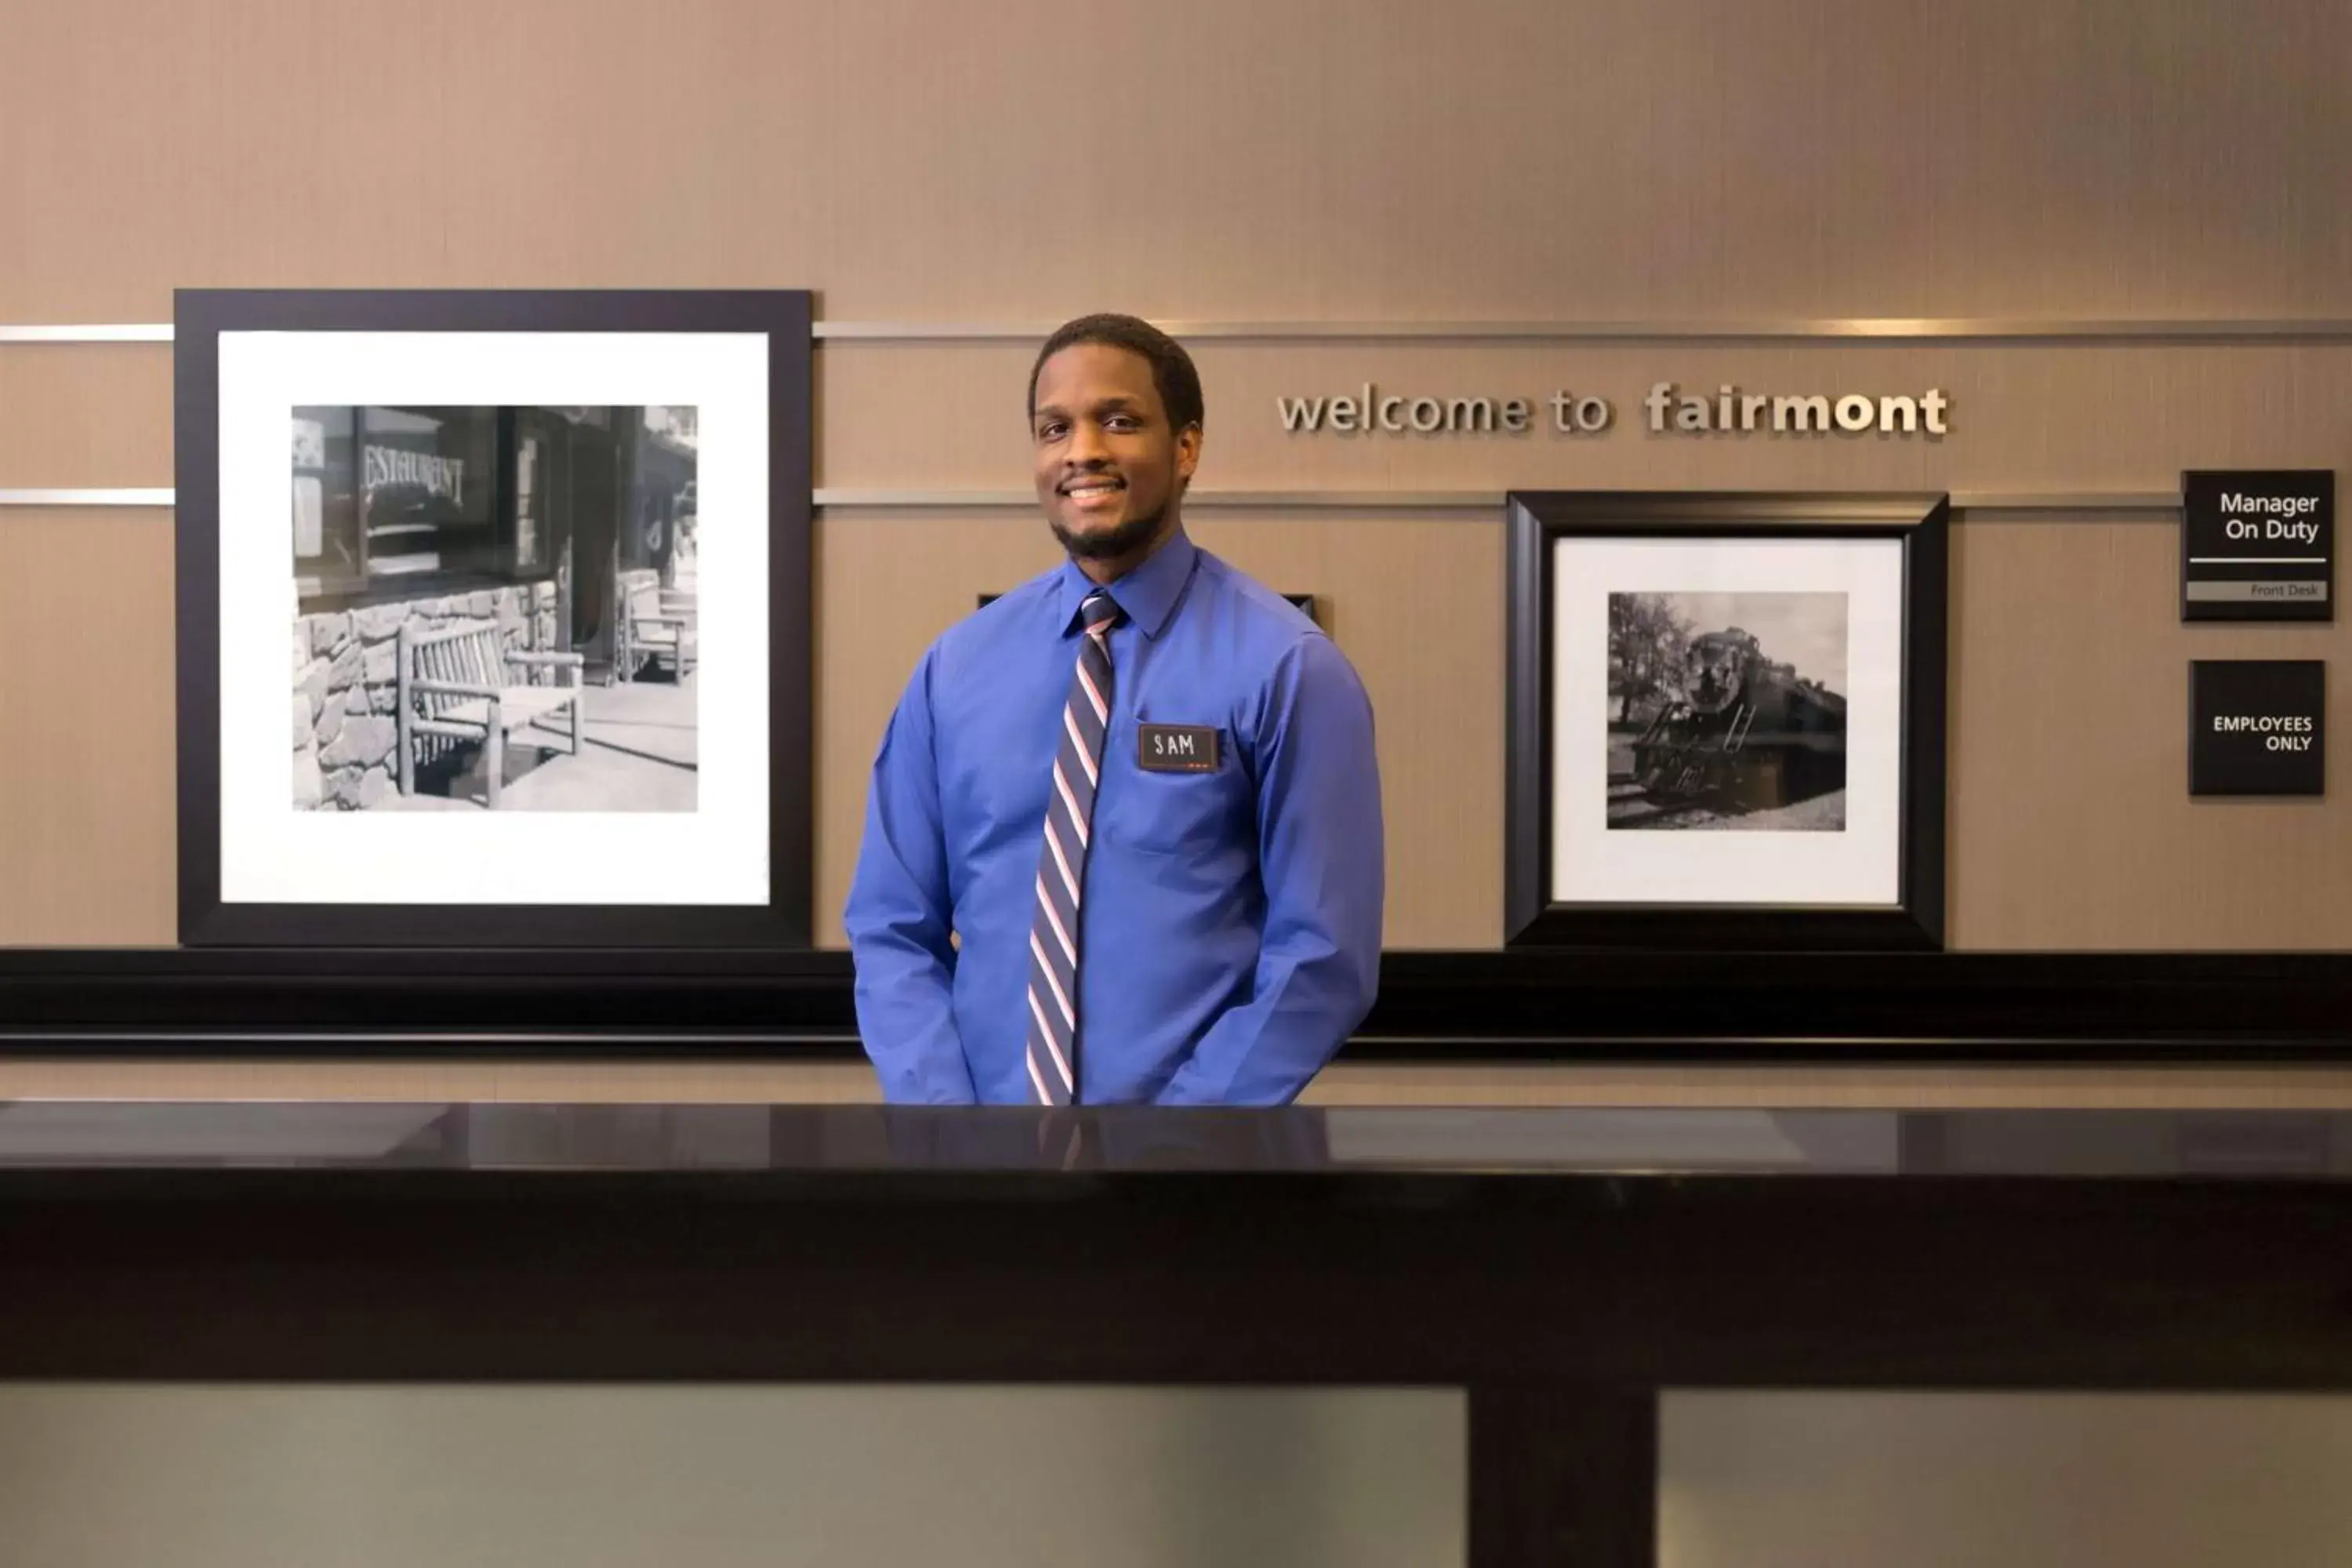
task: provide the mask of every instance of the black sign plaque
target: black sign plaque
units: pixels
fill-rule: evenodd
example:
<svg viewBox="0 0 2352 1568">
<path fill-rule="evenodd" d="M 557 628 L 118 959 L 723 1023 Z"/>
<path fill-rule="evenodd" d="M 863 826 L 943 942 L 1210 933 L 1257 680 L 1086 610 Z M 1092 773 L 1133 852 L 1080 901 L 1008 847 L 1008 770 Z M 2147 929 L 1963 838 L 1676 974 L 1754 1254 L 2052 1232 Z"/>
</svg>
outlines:
<svg viewBox="0 0 2352 1568">
<path fill-rule="evenodd" d="M 2325 790 L 2325 664 L 2317 660 L 2199 660 L 2191 663 L 2189 685 L 2189 789 L 2192 795 L 2321 795 Z"/>
<path fill-rule="evenodd" d="M 2182 475 L 2182 616 L 2185 621 L 2333 621 L 2334 474 L 2332 470 L 2191 471 Z"/>
</svg>

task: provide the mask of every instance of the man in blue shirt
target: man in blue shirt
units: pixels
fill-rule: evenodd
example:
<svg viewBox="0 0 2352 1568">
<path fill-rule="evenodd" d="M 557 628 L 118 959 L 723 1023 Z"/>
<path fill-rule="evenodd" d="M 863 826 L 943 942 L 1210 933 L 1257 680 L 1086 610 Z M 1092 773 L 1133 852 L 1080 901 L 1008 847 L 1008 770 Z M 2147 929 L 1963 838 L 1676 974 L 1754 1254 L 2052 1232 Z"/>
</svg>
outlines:
<svg viewBox="0 0 2352 1568">
<path fill-rule="evenodd" d="M 846 909 L 861 1036 L 891 1101 L 1281 1105 L 1292 1100 L 1361 1022 L 1375 992 L 1383 895 L 1383 842 L 1371 709 L 1352 667 L 1305 614 L 1189 540 L 1179 510 L 1202 449 L 1203 407 L 1197 373 L 1181 345 L 1133 317 L 1090 315 L 1054 332 L 1034 363 L 1029 397 L 1037 495 L 1068 560 L 950 628 L 926 651 L 891 719 L 874 767 L 861 855 Z"/>
</svg>

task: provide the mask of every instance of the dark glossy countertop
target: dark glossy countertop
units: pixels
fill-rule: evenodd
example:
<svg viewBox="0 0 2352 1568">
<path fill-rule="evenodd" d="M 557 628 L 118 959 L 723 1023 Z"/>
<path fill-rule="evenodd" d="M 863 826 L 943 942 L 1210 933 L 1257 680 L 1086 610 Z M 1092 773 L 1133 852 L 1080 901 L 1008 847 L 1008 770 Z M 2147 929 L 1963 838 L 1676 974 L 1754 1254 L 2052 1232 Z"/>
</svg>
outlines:
<svg viewBox="0 0 2352 1568">
<path fill-rule="evenodd" d="M 1449 1384 L 1533 1419 L 1553 1406 L 1523 1385 L 1627 1390 L 1636 1450 L 1645 1389 L 1696 1385 L 2352 1388 L 2352 1116 L 2336 1113 L 1371 1109 L 1171 1112 L 891 1110 L 877 1106 L 0 1102 L 0 1378 L 728 1379 Z"/>
<path fill-rule="evenodd" d="M 2352 1113 L 2267 1111 L 2106 1111 L 1346 1108 L 1252 1111 L 954 1110 L 812 1105 L 57 1101 L 0 1101 L 0 1173 L 85 1170 L 690 1173 L 951 1176 L 1005 1173 L 1172 1173 L 1361 1177 L 1457 1174 L 1620 1178 L 1742 1177 L 1924 1183 L 1953 1178 L 2135 1182 L 2192 1181 L 2338 1183 L 2352 1175 Z"/>
</svg>

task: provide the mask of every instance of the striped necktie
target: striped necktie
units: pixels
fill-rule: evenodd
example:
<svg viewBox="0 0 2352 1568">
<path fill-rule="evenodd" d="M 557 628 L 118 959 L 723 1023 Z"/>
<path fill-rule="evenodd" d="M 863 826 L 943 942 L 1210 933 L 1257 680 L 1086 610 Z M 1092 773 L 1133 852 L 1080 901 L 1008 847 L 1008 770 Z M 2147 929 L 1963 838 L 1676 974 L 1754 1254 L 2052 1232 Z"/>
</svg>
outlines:
<svg viewBox="0 0 2352 1568">
<path fill-rule="evenodd" d="M 1079 613 L 1084 631 L 1063 715 L 1045 823 L 1030 943 L 1026 1066 L 1039 1104 L 1066 1105 L 1076 1100 L 1077 1078 L 1078 918 L 1099 767 L 1113 691 L 1108 635 L 1122 614 L 1108 594 L 1097 589 L 1084 600 Z"/>
</svg>

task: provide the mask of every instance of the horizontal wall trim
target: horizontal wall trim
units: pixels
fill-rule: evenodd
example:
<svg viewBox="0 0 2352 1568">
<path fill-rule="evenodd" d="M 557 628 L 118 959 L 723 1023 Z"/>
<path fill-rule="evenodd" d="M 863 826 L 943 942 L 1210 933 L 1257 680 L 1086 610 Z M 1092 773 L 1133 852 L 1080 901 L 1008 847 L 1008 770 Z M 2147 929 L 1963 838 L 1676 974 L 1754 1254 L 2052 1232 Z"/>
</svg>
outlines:
<svg viewBox="0 0 2352 1568">
<path fill-rule="evenodd" d="M 1504 492 L 1471 490 L 1203 490 L 1187 498 L 1193 510 L 1461 511 L 1492 514 L 1504 504 Z M 1979 516 L 2096 514 L 2170 518 L 2180 510 L 2178 495 L 2161 492 L 2085 492 L 2053 493 L 1952 492 L 1951 504 L 1955 513 Z M 815 489 L 813 501 L 819 510 L 1016 510 L 1035 505 L 1034 491 L 1011 489 L 937 489 L 838 487 Z M 176 499 L 173 489 L 0 489 L 0 507 L 172 508 Z"/>
<path fill-rule="evenodd" d="M 1158 324 L 1179 339 L 1245 342 L 1907 342 L 2213 343 L 2222 344 L 2352 342 L 2352 318 L 2147 319 L 2103 320 L 1883 317 L 1755 320 L 1563 321 L 1162 321 Z M 819 342 L 999 342 L 1035 343 L 1053 331 L 1056 322 L 920 322 L 844 320 L 814 321 L 812 333 Z M 174 333 L 171 323 L 0 324 L 0 343 L 170 342 Z"/>
<path fill-rule="evenodd" d="M 1496 512 L 1504 504 L 1506 492 L 1499 490 L 1202 490 L 1187 495 L 1185 505 L 1192 510 L 1275 510 L 1448 511 Z M 1952 491 L 1949 503 L 1956 512 L 1983 515 L 2095 513 L 2176 517 L 2181 505 L 2178 493 L 2148 491 L 2017 493 Z M 895 509 L 1026 509 L 1036 505 L 1034 491 L 1024 489 L 939 489 L 834 487 L 814 490 L 815 506 L 826 510 Z"/>
<path fill-rule="evenodd" d="M 175 491 L 170 488 L 71 488 L 0 489 L 0 507 L 93 507 L 114 508 L 171 508 L 175 502 Z"/>
<path fill-rule="evenodd" d="M 1192 510 L 1354 510 L 1495 513 L 1504 504 L 1504 491 L 1328 490 L 1203 491 L 1187 498 Z M 1997 518 L 2007 515 L 2067 516 L 2084 513 L 2169 519 L 2180 510 L 2179 496 L 2158 492 L 2084 492 L 2009 495 L 1953 491 L 1951 504 L 1956 514 Z M 1035 505 L 1034 491 L 1013 490 L 821 488 L 813 492 L 818 510 L 1020 510 Z M 173 489 L 0 489 L 0 507 L 172 508 L 176 500 Z"/>
<path fill-rule="evenodd" d="M 2352 342 L 2352 320 L 2334 318 L 2291 319 L 2078 321 L 1975 318 L 1855 318 L 1770 320 L 1317 321 L 1161 321 L 1156 324 L 1181 340 L 1248 342 Z M 817 338 L 836 341 L 1037 342 L 1055 330 L 1058 322 L 934 323 L 838 321 L 815 323 Z"/>
<path fill-rule="evenodd" d="M 109 324 L 25 325 L 0 325 L 0 343 L 40 343 L 168 342 L 173 340 L 173 327 L 167 323 L 114 323 Z"/>
<path fill-rule="evenodd" d="M 1283 490 L 1260 491 L 1204 489 L 1187 493 L 1184 503 L 1189 510 L 1234 509 L 1368 510 L 1432 511 L 1460 510 L 1496 511 L 1503 505 L 1504 492 L 1497 490 Z M 904 509 L 1033 509 L 1038 504 L 1034 489 L 921 489 L 831 487 L 814 490 L 814 504 L 822 510 Z"/>
</svg>

